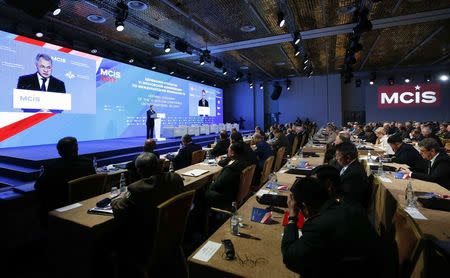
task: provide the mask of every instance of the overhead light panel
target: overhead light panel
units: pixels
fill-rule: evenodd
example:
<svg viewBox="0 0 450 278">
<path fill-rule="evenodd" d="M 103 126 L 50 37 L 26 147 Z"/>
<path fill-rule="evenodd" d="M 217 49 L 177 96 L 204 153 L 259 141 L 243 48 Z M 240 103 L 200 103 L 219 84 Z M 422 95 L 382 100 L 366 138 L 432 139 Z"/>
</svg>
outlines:
<svg viewBox="0 0 450 278">
<path fill-rule="evenodd" d="M 278 19 L 278 25 L 280 28 L 284 27 L 284 26 L 286 22 L 285 17 L 283 12 L 279 12 L 277 15 Z"/>
<path fill-rule="evenodd" d="M 171 46 L 169 41 L 166 41 L 164 45 L 164 51 L 165 53 L 169 53 L 171 50 Z"/>
<path fill-rule="evenodd" d="M 294 46 L 294 50 L 295 50 L 294 56 L 297 56 L 301 54 L 300 48 L 298 46 Z"/>
<path fill-rule="evenodd" d="M 296 32 L 295 34 L 294 32 L 294 45 L 298 45 L 301 41 L 301 37 L 300 32 Z"/>
</svg>

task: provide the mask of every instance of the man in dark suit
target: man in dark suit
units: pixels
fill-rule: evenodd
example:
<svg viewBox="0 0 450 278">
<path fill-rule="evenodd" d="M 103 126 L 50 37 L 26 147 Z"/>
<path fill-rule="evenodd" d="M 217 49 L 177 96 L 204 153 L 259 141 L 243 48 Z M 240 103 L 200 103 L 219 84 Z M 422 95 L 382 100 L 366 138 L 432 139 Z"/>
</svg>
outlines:
<svg viewBox="0 0 450 278">
<path fill-rule="evenodd" d="M 342 168 L 340 172 L 341 180 L 340 192 L 339 193 L 343 198 L 344 202 L 360 205 L 366 208 L 368 203 L 368 193 L 369 185 L 367 175 L 364 168 L 358 160 L 358 152 L 356 146 L 350 142 L 344 142 L 336 146 L 336 160 Z"/>
<path fill-rule="evenodd" d="M 176 170 L 181 169 L 190 166 L 192 161 L 192 153 L 195 151 L 201 150 L 202 148 L 201 146 L 192 142 L 192 137 L 187 134 L 182 137 L 182 144 L 183 146 L 179 150 L 177 155 L 173 157 L 171 156 L 167 156 L 167 158 L 173 162 L 175 171 Z"/>
<path fill-rule="evenodd" d="M 119 267 L 120 277 L 144 277 L 142 271 L 145 267 L 151 253 L 154 233 L 157 216 L 157 206 L 174 196 L 182 192 L 184 187 L 182 178 L 176 173 L 163 173 L 160 168 L 158 158 L 154 154 L 146 152 L 138 156 L 135 165 L 141 179 L 129 185 L 126 193 L 120 197 L 112 201 L 111 205 L 114 215 L 114 220 L 117 224 L 117 231 L 119 262 Z"/>
<path fill-rule="evenodd" d="M 203 107 L 209 107 L 209 106 L 208 99 L 207 101 L 205 97 L 206 95 L 206 91 L 204 90 L 202 90 L 202 97 L 199 101 L 198 106 Z"/>
<path fill-rule="evenodd" d="M 423 137 L 423 139 L 422 140 L 427 138 L 431 138 L 433 139 L 439 144 L 440 148 L 443 148 L 444 146 L 442 142 L 438 136 L 433 133 L 430 126 L 425 126 L 421 128 L 421 133 Z"/>
<path fill-rule="evenodd" d="M 136 181 L 140 179 L 140 177 L 135 166 L 135 162 L 137 158 L 139 155 L 133 159 L 133 160 L 126 164 L 126 168 L 128 171 L 128 181 L 131 183 Z M 153 153 L 159 160 L 160 154 L 155 151 L 156 145 L 156 141 L 152 139 L 147 139 L 144 144 L 143 148 L 143 152 Z"/>
<path fill-rule="evenodd" d="M 261 172 L 263 170 L 264 164 L 267 158 L 271 157 L 269 156 L 274 156 L 274 153 L 270 145 L 265 141 L 263 136 L 260 134 L 256 134 L 252 136 L 256 147 L 254 151 L 257 157 L 257 166 L 256 168 L 257 172 Z"/>
<path fill-rule="evenodd" d="M 78 178 L 96 173 L 92 161 L 78 157 L 78 148 L 77 139 L 73 137 L 66 137 L 59 140 L 57 144 L 57 149 L 61 158 L 51 162 L 44 166 L 44 170 L 37 180 L 34 186 L 40 202 L 39 212 L 43 225 L 46 225 L 47 221 L 47 212 L 54 209 L 68 205 L 68 186 L 67 182 Z"/>
<path fill-rule="evenodd" d="M 154 132 L 155 119 L 156 113 L 153 107 L 153 105 L 150 105 L 150 109 L 146 111 L 147 115 L 147 119 L 146 123 L 147 129 L 147 139 L 152 138 L 153 138 Z"/>
<path fill-rule="evenodd" d="M 285 152 L 284 156 L 286 157 L 286 156 L 291 154 L 291 146 L 287 138 L 281 130 L 277 128 L 275 128 L 274 131 L 275 139 L 273 143 L 272 142 L 272 147 L 275 153 L 277 152 L 279 148 L 284 147 L 285 147 Z"/>
<path fill-rule="evenodd" d="M 49 92 L 58 93 L 66 93 L 65 85 L 64 82 L 52 76 L 52 72 L 53 66 L 51 57 L 46 54 L 41 53 L 36 56 L 35 63 L 36 68 L 37 72 L 29 75 L 20 76 L 18 80 L 17 89 L 30 90 Z M 36 112 L 41 111 L 38 109 L 23 109 L 24 112 Z M 62 110 L 51 110 L 51 112 L 56 113 L 60 113 Z"/>
<path fill-rule="evenodd" d="M 426 138 L 419 142 L 420 154 L 425 160 L 429 162 L 428 168 L 425 173 L 411 171 L 407 169 L 403 169 L 402 172 L 406 173 L 409 177 L 437 183 L 445 188 L 450 189 L 450 157 L 444 152 L 442 150 L 438 143 L 432 138 Z"/>
<path fill-rule="evenodd" d="M 235 143 L 239 143 L 243 145 L 244 152 L 242 156 L 245 161 L 246 161 L 248 165 L 253 165 L 257 163 L 257 157 L 255 153 L 252 149 L 249 144 L 245 143 L 242 136 L 239 132 L 235 132 L 237 133 L 231 133 L 230 138 L 231 144 Z M 230 162 L 231 158 L 227 157 L 218 162 L 218 165 L 222 167 L 226 166 L 229 162 Z"/>
<path fill-rule="evenodd" d="M 311 277 L 379 277 L 379 269 L 381 260 L 379 249 L 380 244 L 378 236 L 369 221 L 365 212 L 343 203 L 337 202 L 334 195 L 330 194 L 330 183 L 339 182 L 339 174 L 337 170 L 328 166 L 325 171 L 330 172 L 334 171 L 334 175 L 322 174 L 320 169 L 316 174 L 319 178 L 307 177 L 302 179 L 298 179 L 292 187 L 288 200 L 289 221 L 284 230 L 281 246 L 283 261 L 287 268 L 306 278 Z M 302 228 L 302 234 L 299 238 L 297 223 L 300 208 L 306 219 Z M 340 188 L 339 184 L 332 184 L 331 187 Z M 337 175 L 337 179 L 332 177 Z"/>
<path fill-rule="evenodd" d="M 291 128 L 288 128 L 286 133 L 286 137 L 288 140 L 290 145 L 293 146 L 294 140 L 294 139 L 296 136 L 294 132 L 293 132 Z"/>
<path fill-rule="evenodd" d="M 243 157 L 244 153 L 244 149 L 242 143 L 232 143 L 228 150 L 228 156 L 230 160 L 228 164 L 224 166 L 220 174 L 207 190 L 205 196 L 209 206 L 225 209 L 230 209 L 232 202 L 236 200 L 239 189 L 240 179 L 240 174 L 248 165 Z"/>
<path fill-rule="evenodd" d="M 412 145 L 404 143 L 403 142 L 401 135 L 399 133 L 389 136 L 387 141 L 395 153 L 395 157 L 392 160 L 392 162 L 401 164 L 405 164 L 409 166 L 411 171 L 424 173 L 427 169 L 427 164 L 425 160 L 421 156 L 419 153 Z"/>
<path fill-rule="evenodd" d="M 220 131 L 220 139 L 213 148 L 210 152 L 212 156 L 216 157 L 219 156 L 226 154 L 227 154 L 228 148 L 230 145 L 230 140 L 229 140 L 227 132 L 225 130 L 221 130 L 223 131 Z"/>
</svg>

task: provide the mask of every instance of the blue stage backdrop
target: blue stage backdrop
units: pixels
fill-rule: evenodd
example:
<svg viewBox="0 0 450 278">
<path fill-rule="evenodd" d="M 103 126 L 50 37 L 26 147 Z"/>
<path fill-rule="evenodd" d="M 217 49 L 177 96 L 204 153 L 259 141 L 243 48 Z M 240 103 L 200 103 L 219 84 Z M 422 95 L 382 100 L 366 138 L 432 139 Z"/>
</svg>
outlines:
<svg viewBox="0 0 450 278">
<path fill-rule="evenodd" d="M 32 39 L 0 31 L 0 83 L 2 94 L 0 94 L 0 148 L 31 145 L 52 144 L 64 136 L 75 136 L 81 141 L 142 136 L 146 135 L 146 112 L 152 103 L 157 113 L 166 113 L 166 118 L 162 120 L 162 125 L 176 126 L 181 125 L 223 123 L 223 108 L 222 89 L 205 85 L 96 56 Z M 28 110 L 13 104 L 14 89 L 32 90 L 36 93 L 41 93 L 37 79 L 37 67 L 41 65 L 35 61 L 38 54 L 44 54 L 51 58 L 51 76 L 64 83 L 66 95 L 71 95 L 71 108 L 63 110 Z M 46 91 L 58 93 L 63 91 L 49 84 Z M 207 107 L 199 107 L 203 95 L 207 103 Z M 30 98 L 26 101 L 36 101 L 36 98 Z M 49 94 L 58 96 L 61 94 Z"/>
</svg>

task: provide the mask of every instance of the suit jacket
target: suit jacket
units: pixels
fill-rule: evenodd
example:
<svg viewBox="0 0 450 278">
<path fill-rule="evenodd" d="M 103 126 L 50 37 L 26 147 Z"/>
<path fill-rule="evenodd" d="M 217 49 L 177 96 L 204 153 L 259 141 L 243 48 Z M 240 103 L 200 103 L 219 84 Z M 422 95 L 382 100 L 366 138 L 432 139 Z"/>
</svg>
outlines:
<svg viewBox="0 0 450 278">
<path fill-rule="evenodd" d="M 198 106 L 203 107 L 209 107 L 209 104 L 207 100 L 206 99 L 204 100 L 205 104 L 204 105 L 202 99 L 200 99 L 198 103 Z"/>
<path fill-rule="evenodd" d="M 244 155 L 243 153 L 242 158 L 247 164 L 248 165 L 252 165 L 257 164 L 258 159 L 256 154 L 249 145 L 243 142 L 242 143 L 244 147 Z M 224 167 L 232 160 L 228 157 L 226 157 L 218 162 L 218 165 L 222 167 Z"/>
<path fill-rule="evenodd" d="M 279 138 L 275 139 L 274 143 L 272 145 L 272 149 L 273 147 L 275 154 L 279 148 L 284 147 L 285 147 L 285 156 L 286 156 L 291 154 L 291 146 L 287 138 L 284 134 L 281 134 L 281 136 Z"/>
<path fill-rule="evenodd" d="M 363 207 L 367 207 L 368 201 L 369 196 L 368 195 L 369 184 L 366 172 L 360 162 L 356 158 L 356 160 L 349 164 L 347 168 L 341 175 L 341 182 L 340 193 L 343 197 L 344 202 L 362 205 Z"/>
<path fill-rule="evenodd" d="M 436 135 L 432 133 L 433 134 L 431 134 L 427 137 L 423 137 L 422 140 L 426 138 L 431 138 L 435 139 L 441 148 L 445 147 L 444 146 L 440 138 Z"/>
<path fill-rule="evenodd" d="M 219 140 L 211 151 L 211 155 L 216 157 L 219 156 L 226 154 L 230 145 L 230 141 L 228 138 L 224 140 Z"/>
<path fill-rule="evenodd" d="M 374 132 L 368 132 L 370 133 L 365 133 L 364 138 L 365 141 L 370 143 L 375 144 L 377 138 Z"/>
<path fill-rule="evenodd" d="M 395 152 L 395 156 L 392 160 L 393 163 L 407 164 L 413 172 L 418 172 L 425 173 L 427 170 L 427 163 L 422 157 L 419 153 L 412 145 L 404 143 L 403 142 L 399 149 Z"/>
<path fill-rule="evenodd" d="M 149 109 L 146 113 L 147 113 L 147 119 L 146 124 L 149 125 L 154 125 L 154 118 L 150 117 L 155 114 L 157 113 L 153 110 L 153 111 Z"/>
<path fill-rule="evenodd" d="M 39 81 L 38 80 L 37 73 L 36 73 L 28 75 L 20 76 L 18 80 L 17 89 L 31 90 L 35 90 L 40 91 Z M 47 92 L 66 93 L 65 86 L 64 82 L 52 76 L 50 76 Z"/>
<path fill-rule="evenodd" d="M 265 161 L 269 157 L 274 155 L 274 153 L 270 145 L 265 141 L 262 141 L 256 144 L 256 146 L 255 153 L 258 160 L 257 163 L 257 167 L 258 171 L 261 171 L 263 169 Z"/>
<path fill-rule="evenodd" d="M 429 174 L 427 172 L 425 173 L 413 172 L 411 176 L 413 178 L 419 179 L 423 180 L 437 183 L 445 188 L 450 189 L 450 156 L 445 153 L 441 152 L 436 158 L 432 166 L 431 166 Z"/>
<path fill-rule="evenodd" d="M 294 140 L 295 136 L 296 137 L 295 133 L 288 133 L 286 136 L 286 137 L 288 140 L 291 146 L 293 146 Z"/>
<path fill-rule="evenodd" d="M 379 238 L 368 219 L 365 213 L 345 204 L 340 204 L 333 200 L 329 200 L 323 204 L 318 214 L 306 220 L 302 229 L 302 235 L 299 239 L 298 229 L 295 223 L 287 224 L 284 230 L 281 246 L 283 261 L 287 268 L 306 278 L 311 277 L 377 277 L 378 263 L 382 261 L 379 255 Z M 357 266 L 347 263 L 345 258 L 360 258 L 361 262 Z M 347 274 L 355 274 L 350 276 Z"/>
<path fill-rule="evenodd" d="M 194 143 L 191 143 L 184 146 L 179 150 L 177 155 L 171 159 L 173 162 L 175 171 L 176 170 L 181 169 L 190 166 L 192 161 L 192 153 L 195 151 L 201 150 L 203 148 L 199 145 Z"/>
<path fill-rule="evenodd" d="M 119 244 L 119 250 L 126 253 L 127 256 L 131 256 L 140 263 L 143 263 L 148 257 L 153 241 L 153 237 L 157 216 L 157 206 L 174 196 L 184 191 L 183 179 L 176 173 L 162 173 L 138 181 L 129 185 L 127 193 L 123 196 L 112 201 L 111 205 L 113 210 L 115 223 L 117 223 Z"/>
<path fill-rule="evenodd" d="M 47 212 L 54 209 L 68 205 L 68 181 L 96 173 L 91 160 L 78 157 L 74 159 L 58 159 L 45 165 L 43 174 L 38 178 L 34 185 L 36 192 L 41 204 L 40 211 L 42 217 L 47 217 Z"/>
<path fill-rule="evenodd" d="M 229 209 L 233 201 L 235 201 L 239 190 L 240 179 L 240 175 L 243 170 L 248 166 L 247 162 L 242 158 L 237 158 L 233 161 L 230 161 L 229 165 L 224 166 L 221 172 L 214 182 L 210 186 L 206 192 L 206 199 L 209 205 L 209 206 L 216 207 L 224 209 Z"/>
</svg>

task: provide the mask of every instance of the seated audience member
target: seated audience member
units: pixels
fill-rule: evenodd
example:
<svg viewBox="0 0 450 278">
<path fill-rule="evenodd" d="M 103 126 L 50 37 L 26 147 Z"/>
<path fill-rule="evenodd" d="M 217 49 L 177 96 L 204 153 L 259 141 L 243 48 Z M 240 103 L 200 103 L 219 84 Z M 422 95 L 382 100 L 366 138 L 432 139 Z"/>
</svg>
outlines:
<svg viewBox="0 0 450 278">
<path fill-rule="evenodd" d="M 137 172 L 137 170 L 135 166 L 135 161 L 138 156 L 136 156 L 133 160 L 126 164 L 126 168 L 128 171 L 128 177 L 129 183 L 135 182 L 136 181 L 140 178 Z M 147 139 L 144 144 L 143 151 L 146 152 L 155 154 L 159 160 L 160 155 L 155 151 L 156 145 L 156 141 L 153 139 Z"/>
<path fill-rule="evenodd" d="M 400 135 L 402 140 L 406 138 L 409 138 L 409 133 L 406 128 L 403 124 L 400 124 L 399 127 L 399 131 L 400 132 L 396 133 Z"/>
<path fill-rule="evenodd" d="M 341 180 L 341 185 L 340 192 L 342 195 L 344 202 L 355 204 L 359 204 L 365 207 L 367 206 L 369 185 L 367 175 L 364 168 L 358 160 L 358 152 L 355 145 L 349 142 L 345 142 L 336 146 L 336 159 L 338 163 L 342 168 L 340 172 Z"/>
<path fill-rule="evenodd" d="M 405 173 L 411 178 L 423 180 L 437 183 L 445 188 L 450 189 L 450 159 L 449 155 L 445 153 L 436 141 L 432 138 L 426 138 L 419 142 L 419 147 L 421 156 L 427 161 L 429 161 L 429 164 L 425 172 L 426 173 L 415 172 L 407 169 L 401 170 Z"/>
<path fill-rule="evenodd" d="M 277 152 L 279 148 L 284 147 L 285 147 L 285 153 L 284 155 L 285 157 L 291 153 L 291 146 L 287 138 L 284 134 L 280 129 L 274 129 L 275 141 L 271 144 L 275 154 Z"/>
<path fill-rule="evenodd" d="M 241 134 L 239 133 L 235 133 L 230 135 L 231 144 L 236 143 L 241 143 L 244 149 L 244 153 L 243 156 L 244 160 L 249 164 L 247 165 L 252 165 L 257 163 L 257 158 L 255 153 L 252 149 L 249 144 L 245 143 Z M 223 167 L 227 165 L 230 162 L 231 158 L 227 157 L 225 158 L 220 160 L 218 163 L 219 166 Z"/>
<path fill-rule="evenodd" d="M 369 143 L 375 144 L 377 137 L 373 131 L 371 127 L 372 126 L 366 126 L 364 129 L 365 133 L 363 139 L 364 140 Z"/>
<path fill-rule="evenodd" d="M 157 206 L 172 197 L 184 191 L 184 185 L 181 176 L 176 173 L 163 173 L 160 168 L 158 158 L 154 154 L 145 152 L 136 159 L 135 166 L 142 179 L 129 185 L 126 193 L 120 197 L 112 201 L 111 205 L 114 213 L 114 220 L 117 224 L 119 260 L 121 277 L 145 277 L 140 272 L 146 264 L 150 255 L 153 242 L 153 235 L 155 228 L 157 216 Z"/>
<path fill-rule="evenodd" d="M 411 171 L 420 172 L 424 173 L 427 168 L 427 164 L 425 160 L 421 156 L 419 153 L 412 145 L 404 143 L 403 142 L 400 134 L 395 134 L 388 137 L 388 142 L 391 147 L 395 153 L 395 157 L 392 160 L 392 162 L 401 164 L 405 164 L 409 166 Z"/>
<path fill-rule="evenodd" d="M 210 151 L 211 155 L 215 157 L 223 155 L 227 153 L 228 148 L 230 144 L 230 140 L 229 139 L 226 131 L 224 130 L 223 129 L 220 133 L 220 139 L 216 144 L 212 150 Z"/>
<path fill-rule="evenodd" d="M 34 185 L 36 192 L 41 204 L 40 205 L 39 212 L 43 225 L 46 225 L 47 221 L 47 212 L 54 209 L 68 205 L 68 186 L 67 182 L 78 178 L 96 173 L 92 161 L 78 156 L 78 146 L 77 139 L 73 137 L 64 137 L 58 141 L 57 148 L 60 158 L 53 161 L 44 166 L 44 171 L 38 178 Z"/>
<path fill-rule="evenodd" d="M 267 158 L 274 155 L 274 153 L 271 146 L 264 140 L 263 136 L 259 134 L 255 134 L 253 137 L 253 142 L 254 140 L 256 148 L 254 152 L 255 152 L 257 159 L 257 164 L 256 171 L 261 172 L 264 166 L 264 163 Z"/>
<path fill-rule="evenodd" d="M 202 148 L 201 146 L 192 142 L 192 137 L 187 134 L 182 137 L 182 146 L 174 157 L 170 156 L 166 157 L 173 162 L 175 171 L 176 170 L 181 169 L 190 166 L 192 161 L 192 153 L 195 151 L 201 150 Z"/>
<path fill-rule="evenodd" d="M 259 126 L 256 126 L 255 129 L 255 134 L 257 134 L 264 135 L 264 133 Z"/>
<path fill-rule="evenodd" d="M 427 138 L 431 138 L 433 139 L 438 143 L 441 148 L 445 147 L 444 146 L 442 142 L 438 136 L 433 133 L 430 127 L 431 126 L 425 126 L 421 128 L 421 133 L 423 137 L 423 139 L 422 140 Z"/>
<path fill-rule="evenodd" d="M 447 123 L 441 123 L 439 126 L 439 130 L 436 134 L 439 138 L 443 138 L 447 131 L 447 125 L 448 127 Z"/>
<path fill-rule="evenodd" d="M 375 133 L 377 137 L 376 144 L 376 146 L 380 148 L 386 152 L 386 154 L 391 155 L 395 154 L 391 147 L 388 143 L 387 141 L 389 136 L 387 135 L 385 129 L 380 127 L 376 129 Z"/>
<path fill-rule="evenodd" d="M 248 165 L 244 157 L 245 151 L 243 144 L 238 142 L 239 143 L 232 143 L 228 150 L 228 157 L 230 160 L 227 165 L 225 165 L 217 178 L 209 187 L 206 192 L 206 199 L 209 206 L 224 209 L 229 209 L 233 201 L 235 201 L 239 190 L 240 178 L 241 173 Z"/>
<path fill-rule="evenodd" d="M 448 126 L 447 124 L 446 132 L 443 137 L 445 139 L 450 139 L 450 123 Z"/>
<path fill-rule="evenodd" d="M 289 221 L 284 230 L 281 246 L 283 261 L 288 269 L 300 274 L 301 277 L 379 277 L 380 253 L 379 248 L 380 244 L 378 236 L 369 221 L 364 211 L 337 202 L 332 193 L 330 194 L 330 188 L 340 186 L 333 184 L 334 178 L 333 169 L 319 169 L 317 174 L 318 178 L 310 177 L 299 179 L 292 187 L 288 200 Z M 300 208 L 306 219 L 302 228 L 302 234 L 299 238 L 297 224 L 297 217 Z M 325 171 L 330 173 L 320 173 Z"/>
<path fill-rule="evenodd" d="M 293 129 L 288 128 L 286 134 L 286 138 L 288 139 L 290 146 L 293 146 L 294 140 L 294 139 L 296 136 L 292 130 Z"/>
<path fill-rule="evenodd" d="M 339 132 L 335 139 L 335 140 L 332 144 L 328 144 L 325 152 L 324 163 L 328 164 L 338 169 L 339 170 L 341 170 L 341 167 L 337 162 L 335 158 L 335 154 L 336 150 L 335 147 L 340 144 L 344 142 L 351 142 L 350 139 L 350 133 L 345 131 L 340 131 L 342 132 Z"/>
<path fill-rule="evenodd" d="M 231 128 L 230 134 L 239 133 L 236 128 L 232 127 L 234 128 Z"/>
<path fill-rule="evenodd" d="M 421 130 L 419 129 L 413 129 L 410 134 L 410 137 L 411 141 L 416 142 L 418 142 L 422 140 L 423 138 L 422 133 L 421 135 Z"/>
</svg>

